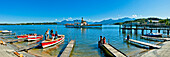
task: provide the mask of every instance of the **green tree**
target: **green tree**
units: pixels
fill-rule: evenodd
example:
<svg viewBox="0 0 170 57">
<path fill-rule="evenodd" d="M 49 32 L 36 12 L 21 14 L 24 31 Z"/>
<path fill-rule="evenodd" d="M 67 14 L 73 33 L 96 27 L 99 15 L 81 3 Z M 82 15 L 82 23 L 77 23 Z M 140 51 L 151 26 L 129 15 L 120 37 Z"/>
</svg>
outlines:
<svg viewBox="0 0 170 57">
<path fill-rule="evenodd" d="M 150 23 L 152 23 L 152 20 L 150 20 Z"/>
</svg>

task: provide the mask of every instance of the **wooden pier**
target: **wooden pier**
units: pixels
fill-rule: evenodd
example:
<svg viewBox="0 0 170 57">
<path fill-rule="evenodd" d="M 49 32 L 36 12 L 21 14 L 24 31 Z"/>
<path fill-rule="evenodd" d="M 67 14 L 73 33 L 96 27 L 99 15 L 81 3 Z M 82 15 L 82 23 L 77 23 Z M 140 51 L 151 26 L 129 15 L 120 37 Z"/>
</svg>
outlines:
<svg viewBox="0 0 170 57">
<path fill-rule="evenodd" d="M 104 51 L 106 51 L 105 54 L 106 52 L 107 54 L 107 50 L 110 55 L 108 56 L 117 57 L 129 57 L 127 56 L 123 53 L 114 47 L 109 44 L 104 44 L 101 46 Z"/>
<path fill-rule="evenodd" d="M 122 28 L 120 29 L 125 29 L 130 30 L 132 29 L 137 30 L 170 30 L 170 29 L 162 28 Z"/>
<path fill-rule="evenodd" d="M 163 43 L 163 45 L 161 49 L 154 49 L 145 53 L 140 56 L 141 57 L 169 57 L 170 55 L 170 46 L 169 48 L 170 44 L 170 41 L 167 41 Z M 137 56 L 135 57 L 140 57 L 138 56 Z"/>
<path fill-rule="evenodd" d="M 17 37 L 15 36 L 0 36 L 0 37 L 4 38 L 11 37 Z"/>
<path fill-rule="evenodd" d="M 161 30 L 166 30 L 167 31 L 167 35 L 169 35 L 170 27 L 167 25 L 153 24 L 141 24 L 137 23 L 139 24 L 135 23 L 137 24 L 127 23 L 128 24 L 124 24 L 121 26 L 120 24 L 119 29 L 120 31 L 122 28 L 122 32 L 125 33 L 127 29 L 128 30 L 131 30 L 131 33 L 133 29 L 136 35 L 138 30 L 143 30 L 141 31 L 142 35 L 144 34 L 144 30 L 150 30 L 150 32 L 151 34 L 153 30 L 157 30 L 157 31 L 159 34 Z M 134 27 L 135 27 L 135 28 L 134 29 Z"/>
<path fill-rule="evenodd" d="M 75 41 L 73 40 L 71 40 L 63 52 L 60 57 L 70 57 L 71 51 L 73 50 L 75 43 Z"/>
<path fill-rule="evenodd" d="M 33 48 L 39 45 L 40 44 L 36 44 L 34 45 L 33 45 L 29 47 L 23 47 L 16 51 L 28 51 L 28 50 Z"/>
<path fill-rule="evenodd" d="M 0 34 L 0 36 L 12 35 L 15 35 L 15 33 L 12 33 L 8 34 Z"/>
<path fill-rule="evenodd" d="M 157 45 L 152 44 L 139 41 L 131 39 L 128 40 L 128 41 L 136 43 L 143 45 L 150 46 L 148 47 L 158 48 L 158 49 L 162 47 Z M 127 40 L 127 38 L 124 39 Z"/>
<path fill-rule="evenodd" d="M 144 36 L 140 36 L 143 38 L 151 39 L 160 40 L 166 41 L 170 41 L 170 38 L 166 38 L 154 37 Z"/>
<path fill-rule="evenodd" d="M 9 48 L 8 47 L 4 45 L 0 45 L 0 50 L 1 48 L 0 53 L 0 57 L 18 57 L 16 55 L 11 52 L 14 51 L 13 49 Z"/>
</svg>

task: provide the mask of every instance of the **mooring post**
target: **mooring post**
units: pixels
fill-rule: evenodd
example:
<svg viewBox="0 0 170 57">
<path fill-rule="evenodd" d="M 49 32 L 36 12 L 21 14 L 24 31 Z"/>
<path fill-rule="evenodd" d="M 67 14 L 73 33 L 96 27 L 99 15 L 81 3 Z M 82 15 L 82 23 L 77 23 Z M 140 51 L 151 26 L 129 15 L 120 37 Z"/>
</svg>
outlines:
<svg viewBox="0 0 170 57">
<path fill-rule="evenodd" d="M 167 30 L 167 35 L 169 35 L 169 30 Z"/>
<path fill-rule="evenodd" d="M 119 33 L 121 30 L 121 25 L 119 25 Z"/>
<path fill-rule="evenodd" d="M 151 28 L 150 33 L 152 33 L 152 29 Z"/>
<path fill-rule="evenodd" d="M 144 33 L 144 29 L 142 29 L 142 36 Z"/>
<path fill-rule="evenodd" d="M 125 33 L 126 26 L 125 24 L 124 27 L 125 29 L 122 29 L 122 32 Z"/>
<path fill-rule="evenodd" d="M 160 33 L 160 29 L 158 29 L 158 33 Z"/>
<path fill-rule="evenodd" d="M 132 31 L 132 21 L 130 27 L 131 29 Z"/>
<path fill-rule="evenodd" d="M 137 24 L 136 27 L 135 34 L 137 34 L 138 28 Z"/>
<path fill-rule="evenodd" d="M 108 40 L 108 45 L 109 43 L 109 38 Z"/>
</svg>

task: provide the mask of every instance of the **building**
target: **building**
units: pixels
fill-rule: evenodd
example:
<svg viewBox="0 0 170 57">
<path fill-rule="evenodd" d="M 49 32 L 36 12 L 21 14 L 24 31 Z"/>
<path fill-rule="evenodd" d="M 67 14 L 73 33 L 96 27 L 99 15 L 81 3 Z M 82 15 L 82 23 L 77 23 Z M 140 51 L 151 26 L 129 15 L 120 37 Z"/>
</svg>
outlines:
<svg viewBox="0 0 170 57">
<path fill-rule="evenodd" d="M 148 22 L 153 23 L 159 23 L 159 20 L 161 19 L 157 18 L 148 18 Z"/>
</svg>

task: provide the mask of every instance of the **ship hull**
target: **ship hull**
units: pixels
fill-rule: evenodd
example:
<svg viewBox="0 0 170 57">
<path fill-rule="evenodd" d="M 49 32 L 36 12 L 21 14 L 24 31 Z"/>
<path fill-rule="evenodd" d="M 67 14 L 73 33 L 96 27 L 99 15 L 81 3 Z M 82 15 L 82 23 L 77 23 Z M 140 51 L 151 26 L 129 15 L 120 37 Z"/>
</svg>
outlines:
<svg viewBox="0 0 170 57">
<path fill-rule="evenodd" d="M 95 25 L 65 25 L 66 27 L 73 28 L 99 28 L 103 26 L 101 24 L 97 24 Z"/>
</svg>

